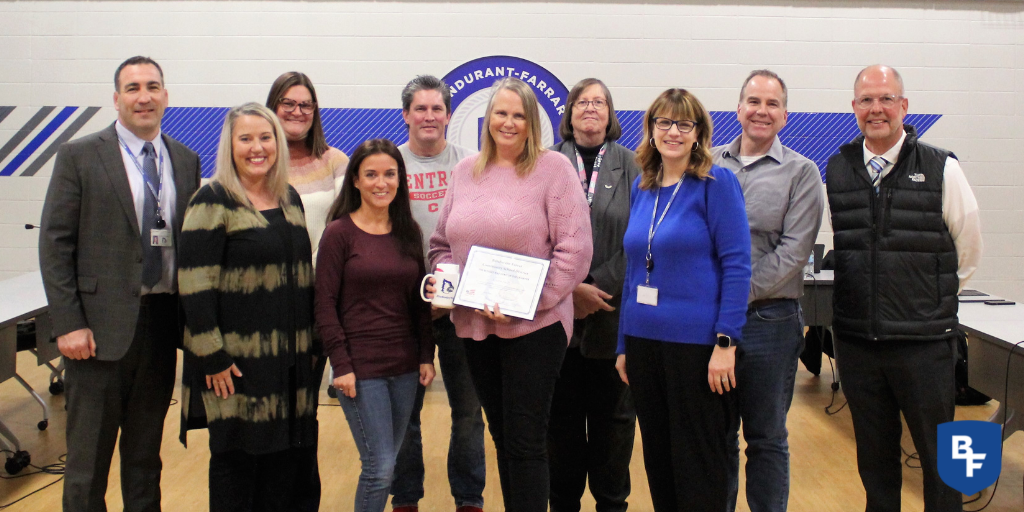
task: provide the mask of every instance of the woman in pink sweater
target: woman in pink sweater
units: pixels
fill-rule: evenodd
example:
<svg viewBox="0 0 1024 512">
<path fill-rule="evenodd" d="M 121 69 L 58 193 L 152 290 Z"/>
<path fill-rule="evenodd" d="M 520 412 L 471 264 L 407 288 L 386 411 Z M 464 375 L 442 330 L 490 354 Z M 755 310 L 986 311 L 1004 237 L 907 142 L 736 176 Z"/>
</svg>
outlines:
<svg viewBox="0 0 1024 512">
<path fill-rule="evenodd" d="M 502 316 L 499 305 L 482 311 L 457 308 L 451 314 L 458 336 L 463 339 L 474 385 L 485 412 L 496 449 L 505 509 L 517 512 L 546 512 L 549 484 L 546 438 L 550 408 L 555 382 L 573 326 L 572 290 L 584 279 L 590 266 L 592 245 L 589 208 L 576 173 L 566 156 L 543 148 L 538 103 L 529 85 L 513 77 L 496 82 L 487 108 L 479 155 L 468 157 L 454 168 L 437 227 L 430 241 L 430 264 L 457 263 L 463 269 L 471 246 L 475 245 L 551 260 L 535 318 L 530 321 Z"/>
</svg>

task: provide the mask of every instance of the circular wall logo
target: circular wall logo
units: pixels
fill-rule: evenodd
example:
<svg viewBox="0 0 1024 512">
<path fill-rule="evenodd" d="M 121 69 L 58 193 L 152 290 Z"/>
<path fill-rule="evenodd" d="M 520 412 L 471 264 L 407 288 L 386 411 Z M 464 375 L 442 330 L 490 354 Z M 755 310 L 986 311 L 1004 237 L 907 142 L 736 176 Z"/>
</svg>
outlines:
<svg viewBox="0 0 1024 512">
<path fill-rule="evenodd" d="M 447 140 L 463 147 L 479 149 L 483 122 L 491 88 L 495 81 L 511 76 L 522 80 L 532 87 L 540 106 L 542 144 L 546 147 L 562 141 L 558 134 L 558 126 L 565 109 L 565 103 L 569 91 L 561 81 L 542 66 L 527 60 L 510 56 L 489 56 L 473 60 L 459 66 L 447 74 L 443 78 L 450 88 L 452 97 L 452 114 L 447 133 Z"/>
</svg>

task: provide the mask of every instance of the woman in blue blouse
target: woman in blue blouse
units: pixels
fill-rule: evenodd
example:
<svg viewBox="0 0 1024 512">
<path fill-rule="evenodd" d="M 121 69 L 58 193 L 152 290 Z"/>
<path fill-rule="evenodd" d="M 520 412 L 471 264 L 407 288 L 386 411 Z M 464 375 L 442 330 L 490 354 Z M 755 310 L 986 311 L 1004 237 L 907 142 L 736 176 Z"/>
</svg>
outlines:
<svg viewBox="0 0 1024 512">
<path fill-rule="evenodd" d="M 633 394 L 643 442 L 645 464 L 655 512 L 726 511 L 729 493 L 729 447 L 735 438 L 739 421 L 735 395 L 729 392 L 738 385 L 734 372 L 736 347 L 744 324 L 751 272 L 749 231 L 741 188 L 731 171 L 711 164 L 712 119 L 700 101 L 685 89 L 669 89 L 659 96 L 645 114 L 645 141 L 636 152 L 641 174 L 633 186 L 630 220 L 624 238 L 627 266 L 623 294 L 616 367 Z"/>
</svg>

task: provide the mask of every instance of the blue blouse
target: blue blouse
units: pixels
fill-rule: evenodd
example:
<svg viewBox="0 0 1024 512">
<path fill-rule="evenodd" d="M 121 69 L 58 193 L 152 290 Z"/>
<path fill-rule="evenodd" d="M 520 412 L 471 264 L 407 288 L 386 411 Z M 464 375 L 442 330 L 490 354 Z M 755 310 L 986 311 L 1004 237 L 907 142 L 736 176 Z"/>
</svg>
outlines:
<svg viewBox="0 0 1024 512">
<path fill-rule="evenodd" d="M 637 303 L 637 286 L 645 283 L 648 236 L 656 194 L 659 198 L 657 216 L 661 217 L 676 185 L 650 190 L 639 190 L 639 178 L 634 182 L 629 223 L 623 240 L 627 263 L 621 311 L 617 353 L 625 354 L 625 335 L 668 342 L 710 345 L 715 343 L 719 332 L 738 339 L 745 323 L 751 276 L 751 243 L 742 190 L 735 175 L 724 167 L 712 166 L 709 177 L 703 180 L 685 174 L 678 193 L 655 234 L 652 245 L 654 268 L 650 275 L 650 285 L 658 289 L 658 306 Z"/>
</svg>

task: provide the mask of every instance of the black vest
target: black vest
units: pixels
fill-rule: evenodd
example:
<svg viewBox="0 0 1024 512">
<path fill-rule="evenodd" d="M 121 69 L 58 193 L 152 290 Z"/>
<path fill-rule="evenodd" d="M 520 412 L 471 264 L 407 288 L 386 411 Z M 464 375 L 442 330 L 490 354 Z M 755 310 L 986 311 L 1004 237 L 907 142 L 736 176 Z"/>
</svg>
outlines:
<svg viewBox="0 0 1024 512">
<path fill-rule="evenodd" d="M 918 141 L 916 131 L 911 125 L 905 125 L 906 137 L 894 167 L 881 181 L 879 194 L 875 194 L 864 162 L 863 135 L 840 148 L 840 152 L 829 159 L 826 172 L 826 184 L 834 231 L 835 271 L 833 327 L 839 337 L 873 340 L 944 340 L 953 337 L 958 324 L 958 260 L 954 243 L 942 218 L 942 190 L 945 161 L 952 153 Z"/>
</svg>

